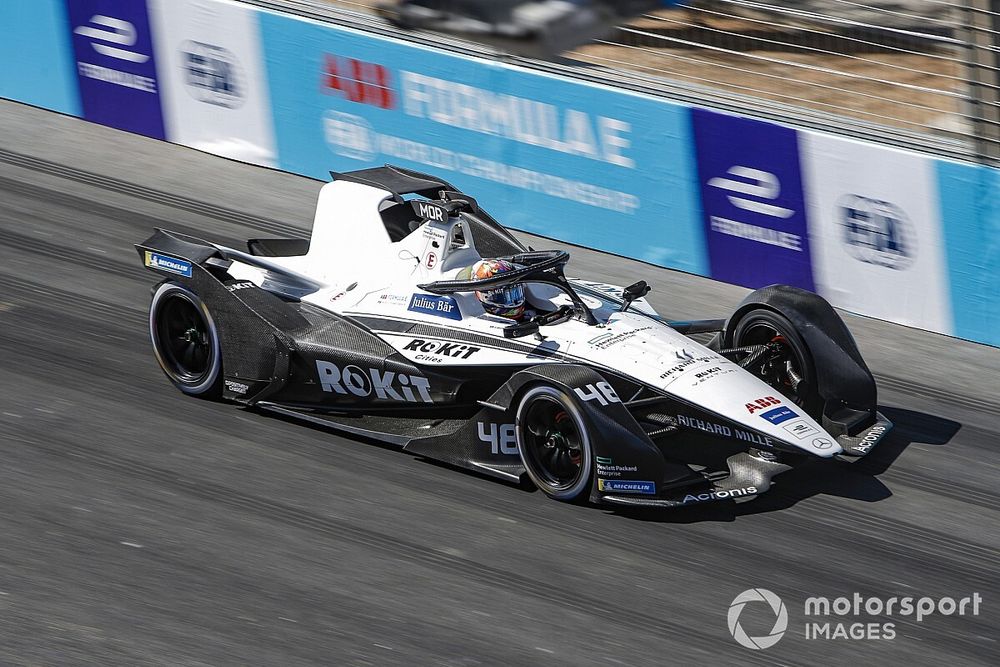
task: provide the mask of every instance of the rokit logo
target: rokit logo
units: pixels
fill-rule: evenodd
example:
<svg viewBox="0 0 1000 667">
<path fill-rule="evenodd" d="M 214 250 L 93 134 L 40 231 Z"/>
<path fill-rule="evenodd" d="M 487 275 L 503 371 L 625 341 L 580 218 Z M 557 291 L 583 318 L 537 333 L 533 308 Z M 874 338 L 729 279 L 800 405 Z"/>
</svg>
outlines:
<svg viewBox="0 0 1000 667">
<path fill-rule="evenodd" d="M 322 74 L 322 83 L 324 92 L 341 95 L 352 102 L 370 105 L 383 109 L 391 109 L 395 107 L 395 96 L 393 92 L 389 70 L 382 65 L 328 54 L 324 57 L 324 68 Z"/>
<path fill-rule="evenodd" d="M 243 72 L 235 56 L 225 48 L 200 42 L 188 41 L 181 46 L 182 65 L 188 90 L 194 98 L 202 102 L 231 109 L 243 106 L 245 93 Z"/>
<path fill-rule="evenodd" d="M 781 192 L 780 181 L 775 174 L 755 168 L 739 165 L 728 168 L 727 175 L 733 178 L 715 177 L 707 181 L 707 185 L 727 192 L 726 199 L 736 208 L 777 220 L 786 220 L 795 214 L 795 210 L 770 203 L 779 200 Z M 765 244 L 796 251 L 802 251 L 802 238 L 797 234 L 712 215 L 711 220 L 712 230 L 719 233 Z"/>
<path fill-rule="evenodd" d="M 413 339 L 402 348 L 407 351 L 412 351 L 465 360 L 469 358 L 483 348 L 464 344 L 441 341 L 431 341 L 420 339 Z"/>
<path fill-rule="evenodd" d="M 518 455 L 518 449 L 516 443 L 515 424 L 501 424 L 478 422 L 477 426 L 479 439 L 483 442 L 489 443 L 491 447 L 491 453 L 495 455 Z"/>
<path fill-rule="evenodd" d="M 343 395 L 349 394 L 362 398 L 369 397 L 374 393 L 378 399 L 405 402 L 417 402 L 432 403 L 429 380 L 423 376 L 410 375 L 388 371 L 383 372 L 372 368 L 365 370 L 353 365 L 346 366 L 342 369 L 334 363 L 317 360 L 316 366 L 322 388 L 326 392 L 333 392 Z"/>
<path fill-rule="evenodd" d="M 897 270 L 905 270 L 912 265 L 916 252 L 916 235 L 908 216 L 897 206 L 889 202 L 869 198 L 858 195 L 846 195 L 838 203 L 839 218 L 843 231 L 843 239 L 847 252 L 853 257 L 863 262 Z"/>
</svg>

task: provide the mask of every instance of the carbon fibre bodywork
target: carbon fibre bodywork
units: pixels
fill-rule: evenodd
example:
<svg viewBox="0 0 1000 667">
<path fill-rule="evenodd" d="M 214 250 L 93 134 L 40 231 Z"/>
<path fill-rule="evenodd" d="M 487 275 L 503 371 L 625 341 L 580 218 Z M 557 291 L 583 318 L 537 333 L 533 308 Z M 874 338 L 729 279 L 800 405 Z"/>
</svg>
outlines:
<svg viewBox="0 0 1000 667">
<path fill-rule="evenodd" d="M 772 478 L 805 458 L 866 455 L 892 425 L 875 411 L 875 385 L 847 329 L 830 306 L 814 295 L 778 285 L 752 293 L 729 319 L 671 323 L 653 312 L 636 289 L 624 304 L 620 288 L 561 276 L 565 257 L 527 252 L 469 198 L 426 176 L 394 171 L 379 191 L 377 169 L 344 178 L 359 196 L 375 203 L 382 192 L 390 203 L 379 206 L 386 237 L 372 237 L 412 268 L 402 290 L 380 275 L 374 283 L 326 275 L 326 262 L 310 264 L 322 235 L 318 212 L 310 248 L 295 240 L 250 240 L 249 254 L 162 229 L 136 247 L 146 266 L 196 296 L 210 314 L 221 351 L 221 396 L 225 399 L 400 446 L 410 453 L 510 481 L 526 481 L 518 410 L 523 396 L 533 387 L 552 387 L 578 417 L 594 462 L 587 496 L 593 502 L 671 507 L 725 499 L 749 499 L 768 489 Z M 811 416 L 720 352 L 733 345 L 733 329 L 742 315 L 762 306 L 786 315 L 804 336 L 819 373 L 823 412 Z M 543 291 L 535 294 L 541 324 L 523 330 L 488 314 L 447 264 L 449 251 L 462 257 L 479 256 L 478 239 L 491 250 L 514 251 L 527 262 L 540 261 Z M 442 188 L 442 199 L 421 207 L 430 218 L 407 224 L 402 196 L 409 187 Z M 706 346 L 689 337 L 718 330 L 716 343 Z"/>
</svg>

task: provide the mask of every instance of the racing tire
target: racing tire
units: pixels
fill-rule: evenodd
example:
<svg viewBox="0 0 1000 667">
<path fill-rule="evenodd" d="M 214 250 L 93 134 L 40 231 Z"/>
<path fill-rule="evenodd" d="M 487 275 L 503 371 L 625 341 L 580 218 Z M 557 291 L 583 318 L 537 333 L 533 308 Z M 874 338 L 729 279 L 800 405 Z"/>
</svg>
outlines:
<svg viewBox="0 0 1000 667">
<path fill-rule="evenodd" d="M 165 282 L 156 289 L 152 298 L 149 316 L 149 330 L 154 353 L 162 371 L 179 390 L 186 394 L 215 400 L 221 397 L 223 383 L 221 350 L 218 329 L 206 305 L 194 292 L 177 283 Z"/>
<path fill-rule="evenodd" d="M 516 441 L 521 460 L 529 478 L 541 491 L 551 498 L 566 502 L 577 502 L 587 498 L 593 475 L 593 456 L 589 436 L 580 408 L 574 399 L 563 391 L 547 385 L 540 385 L 531 388 L 524 394 L 518 406 L 515 422 Z"/>
<path fill-rule="evenodd" d="M 733 338 L 735 348 L 773 342 L 780 342 L 785 354 L 779 365 L 768 368 L 767 364 L 762 368 L 751 371 L 815 418 L 821 414 L 823 401 L 818 392 L 817 376 L 812 356 L 804 340 L 790 320 L 781 314 L 770 309 L 760 308 L 748 312 L 739 320 L 735 328 Z M 790 379 L 793 374 L 801 380 L 795 387 Z"/>
</svg>

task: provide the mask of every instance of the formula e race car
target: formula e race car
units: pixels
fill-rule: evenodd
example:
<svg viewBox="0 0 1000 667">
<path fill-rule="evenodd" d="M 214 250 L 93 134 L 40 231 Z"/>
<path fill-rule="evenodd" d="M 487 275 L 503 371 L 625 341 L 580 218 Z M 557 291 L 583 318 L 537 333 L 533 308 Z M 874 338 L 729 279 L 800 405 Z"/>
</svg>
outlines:
<svg viewBox="0 0 1000 667">
<path fill-rule="evenodd" d="M 404 451 L 510 481 L 531 483 L 556 500 L 671 507 L 724 499 L 749 499 L 769 489 L 773 477 L 806 460 L 865 456 L 892 426 L 876 409 L 876 386 L 847 328 L 831 306 L 817 295 L 787 286 L 772 286 L 750 293 L 727 320 L 672 321 L 658 314 L 644 298 L 650 289 L 643 280 L 624 288 L 564 275 L 568 253 L 527 249 L 469 197 L 437 177 L 388 166 L 339 174 L 321 190 L 310 239 L 254 239 L 245 252 L 161 229 L 136 247 L 145 266 L 165 278 L 153 290 L 148 324 L 155 356 L 165 374 L 183 393 L 231 401 L 400 446 Z M 497 300 L 514 295 L 518 310 L 498 313 Z M 488 264 L 504 268 L 491 274 L 474 269 Z"/>
</svg>

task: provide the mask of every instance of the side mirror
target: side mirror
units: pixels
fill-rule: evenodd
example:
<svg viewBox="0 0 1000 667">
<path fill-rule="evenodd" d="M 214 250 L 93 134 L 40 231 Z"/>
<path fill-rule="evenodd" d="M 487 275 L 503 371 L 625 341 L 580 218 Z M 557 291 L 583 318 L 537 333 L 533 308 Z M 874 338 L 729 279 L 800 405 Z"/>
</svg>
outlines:
<svg viewBox="0 0 1000 667">
<path fill-rule="evenodd" d="M 534 334 L 539 332 L 539 323 L 534 319 L 509 325 L 503 329 L 504 338 L 518 338 Z"/>
<path fill-rule="evenodd" d="M 622 297 L 624 302 L 620 310 L 621 311 L 625 311 L 634 300 L 643 297 L 651 291 L 651 287 L 644 281 L 639 281 L 623 289 Z"/>
</svg>

